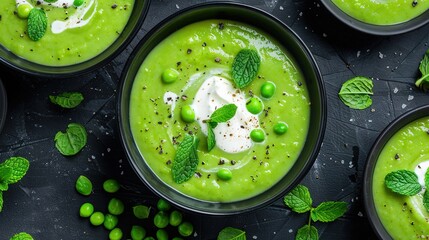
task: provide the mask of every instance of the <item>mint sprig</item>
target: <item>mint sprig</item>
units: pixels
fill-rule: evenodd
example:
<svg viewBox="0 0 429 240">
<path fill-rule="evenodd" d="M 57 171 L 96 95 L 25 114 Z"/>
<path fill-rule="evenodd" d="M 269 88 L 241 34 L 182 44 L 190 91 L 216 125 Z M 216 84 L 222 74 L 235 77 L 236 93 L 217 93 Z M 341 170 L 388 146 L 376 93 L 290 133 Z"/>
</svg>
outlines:
<svg viewBox="0 0 429 240">
<path fill-rule="evenodd" d="M 226 227 L 220 231 L 218 235 L 217 240 L 246 240 L 246 233 L 243 231 L 242 230 L 231 227 Z"/>
<path fill-rule="evenodd" d="M 250 49 L 243 49 L 235 56 L 232 66 L 232 78 L 238 88 L 242 89 L 251 83 L 256 76 L 259 69 L 260 64 L 261 60 L 256 50 Z"/>
<path fill-rule="evenodd" d="M 385 183 L 386 187 L 396 193 L 407 196 L 411 196 L 416 194 L 420 192 L 422 188 L 421 187 L 420 183 L 418 181 L 418 177 L 414 172 L 407 170 L 400 170 L 389 173 L 385 177 Z"/>
<path fill-rule="evenodd" d="M 30 12 L 28 18 L 28 35 L 31 40 L 36 41 L 40 40 L 44 35 L 47 29 L 47 17 L 45 11 L 42 9 L 37 8 L 33 8 Z"/>
<path fill-rule="evenodd" d="M 172 174 L 174 182 L 180 184 L 189 180 L 194 174 L 197 168 L 198 164 L 198 157 L 197 150 L 199 142 L 198 138 L 196 136 L 187 134 L 179 145 L 172 165 Z"/>
<path fill-rule="evenodd" d="M 209 153 L 212 150 L 216 144 L 215 135 L 213 131 L 213 130 L 219 123 L 223 123 L 228 121 L 235 116 L 237 110 L 237 106 L 234 104 L 227 104 L 215 110 L 211 115 L 209 119 L 202 121 L 206 123 L 207 123 L 207 145 Z"/>
<path fill-rule="evenodd" d="M 331 222 L 337 219 L 345 214 L 347 210 L 347 202 L 338 201 L 329 201 L 320 203 L 315 209 L 312 205 L 312 199 L 308 188 L 303 185 L 298 185 L 284 197 L 284 203 L 293 211 L 299 213 L 304 213 L 310 211 L 310 214 L 308 223 L 299 229 L 295 238 L 297 240 L 316 240 L 319 238 L 317 229 L 311 225 L 311 221 L 318 222 L 316 221 L 325 222 Z"/>
<path fill-rule="evenodd" d="M 16 183 L 17 182 L 23 178 L 29 168 L 29 161 L 26 159 L 22 157 L 11 157 L 8 159 L 0 164 L 0 212 L 2 211 L 4 202 L 3 199 L 3 191 L 7 191 L 10 184 Z"/>
<path fill-rule="evenodd" d="M 23 232 L 15 234 L 12 238 L 9 239 L 11 240 L 34 240 L 32 236 L 29 234 L 25 232 Z"/>
<path fill-rule="evenodd" d="M 64 92 L 57 95 L 50 95 L 49 98 L 52 103 L 62 107 L 64 108 L 68 108 L 68 109 L 77 107 L 84 99 L 83 95 L 81 93 L 77 92 Z"/>
<path fill-rule="evenodd" d="M 425 179 L 424 177 L 425 181 L 425 186 L 427 190 L 429 187 L 429 168 L 428 168 L 425 174 Z"/>
<path fill-rule="evenodd" d="M 421 62 L 420 61 L 419 69 L 421 73 L 422 76 L 418 79 L 416 80 L 415 85 L 421 89 L 422 89 L 425 91 L 429 90 L 429 48 L 425 53 L 425 54 Z"/>
<path fill-rule="evenodd" d="M 4 191 L 8 190 L 8 182 L 10 178 L 12 175 L 12 168 L 5 166 L 1 166 L 0 169 L 0 191 Z"/>
<path fill-rule="evenodd" d="M 372 80 L 366 77 L 357 76 L 344 82 L 338 94 L 340 99 L 344 104 L 353 109 L 357 109 L 361 110 L 367 108 L 372 105 L 372 100 L 370 96 L 373 95 L 373 90 L 372 92 L 373 84 Z"/>
</svg>

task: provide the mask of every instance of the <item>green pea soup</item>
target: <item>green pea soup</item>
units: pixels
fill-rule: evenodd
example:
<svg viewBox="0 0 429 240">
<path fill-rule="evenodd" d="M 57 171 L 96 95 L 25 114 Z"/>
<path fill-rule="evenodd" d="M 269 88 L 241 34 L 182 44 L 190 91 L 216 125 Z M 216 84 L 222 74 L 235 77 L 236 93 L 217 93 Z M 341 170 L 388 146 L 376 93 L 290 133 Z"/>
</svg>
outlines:
<svg viewBox="0 0 429 240">
<path fill-rule="evenodd" d="M 249 198 L 258 194 L 271 187 L 287 174 L 298 158 L 306 140 L 310 119 L 310 100 L 306 83 L 302 73 L 295 61 L 284 47 L 261 30 L 236 21 L 212 19 L 191 24 L 176 31 L 162 41 L 148 54 L 135 77 L 130 98 L 130 123 L 132 135 L 141 155 L 155 174 L 159 178 L 173 189 L 193 198 L 216 202 L 231 202 Z M 228 153 L 215 146 L 209 153 L 207 149 L 207 137 L 202 131 L 198 122 L 186 123 L 180 117 L 181 107 L 191 104 L 201 85 L 211 76 L 218 76 L 231 81 L 231 67 L 235 56 L 241 49 L 253 49 L 258 52 L 261 62 L 257 76 L 249 85 L 239 91 L 245 94 L 247 100 L 256 95 L 263 101 L 264 109 L 258 116 L 260 127 L 265 133 L 265 140 L 260 143 L 254 143 L 250 149 L 236 153 Z M 199 164 L 194 175 L 190 180 L 180 184 L 174 182 L 172 176 L 172 164 L 178 146 L 186 134 L 195 134 L 200 140 L 198 151 Z M 272 97 L 268 99 L 261 97 L 260 88 L 267 81 L 273 82 L 276 88 Z M 165 83 L 162 79 L 163 71 L 173 68 L 179 72 L 178 78 L 173 82 Z M 274 134 L 274 125 L 279 122 L 287 123 L 289 129 L 283 134 Z M 178 95 L 174 100 L 174 106 L 166 104 L 164 96 L 167 91 Z M 229 169 L 228 177 L 219 178 L 217 174 L 222 169 Z"/>
</svg>

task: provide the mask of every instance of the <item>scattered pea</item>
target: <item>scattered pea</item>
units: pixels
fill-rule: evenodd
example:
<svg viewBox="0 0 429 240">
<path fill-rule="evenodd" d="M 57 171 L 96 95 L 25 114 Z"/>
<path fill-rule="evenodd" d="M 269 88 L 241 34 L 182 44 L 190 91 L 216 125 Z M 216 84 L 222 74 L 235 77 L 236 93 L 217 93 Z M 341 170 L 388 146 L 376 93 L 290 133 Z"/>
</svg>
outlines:
<svg viewBox="0 0 429 240">
<path fill-rule="evenodd" d="M 114 215 L 119 215 L 123 213 L 124 211 L 124 205 L 122 201 L 116 198 L 112 198 L 109 202 L 108 205 L 108 209 L 109 213 L 113 214 Z"/>
<path fill-rule="evenodd" d="M 195 118 L 195 113 L 191 106 L 190 105 L 186 105 L 181 108 L 181 117 L 184 122 L 189 123 L 193 122 Z"/>
<path fill-rule="evenodd" d="M 222 180 L 230 180 L 232 178 L 232 174 L 231 170 L 230 170 L 226 168 L 222 168 L 218 170 L 217 173 L 218 178 Z"/>
<path fill-rule="evenodd" d="M 84 0 L 74 0 L 73 4 L 76 8 L 77 7 L 81 6 L 84 2 Z"/>
<path fill-rule="evenodd" d="M 263 142 L 265 139 L 265 134 L 263 130 L 261 129 L 253 129 L 250 134 L 251 139 L 255 142 Z"/>
<path fill-rule="evenodd" d="M 109 235 L 109 239 L 112 240 L 118 240 L 122 239 L 123 233 L 121 229 L 119 228 L 114 228 L 114 229 L 110 231 Z"/>
<path fill-rule="evenodd" d="M 87 196 L 91 194 L 93 186 L 92 183 L 86 176 L 80 175 L 77 180 L 75 186 L 76 190 L 81 194 L 85 196 Z"/>
<path fill-rule="evenodd" d="M 183 216 L 182 215 L 179 211 L 175 210 L 173 210 L 170 214 L 169 220 L 169 224 L 176 227 L 177 226 L 181 224 L 179 223 L 182 223 Z"/>
<path fill-rule="evenodd" d="M 105 228 L 108 230 L 112 230 L 113 229 L 117 226 L 118 222 L 118 217 L 115 215 L 113 215 L 108 213 L 108 214 L 105 215 L 104 223 L 103 223 Z"/>
<path fill-rule="evenodd" d="M 168 240 L 168 232 L 164 229 L 158 229 L 156 233 L 156 236 L 158 240 Z"/>
<path fill-rule="evenodd" d="M 269 81 L 268 81 L 263 84 L 262 85 L 260 90 L 261 94 L 262 97 L 267 98 L 267 99 L 272 97 L 274 95 L 276 87 L 274 83 Z"/>
<path fill-rule="evenodd" d="M 276 134 L 281 135 L 287 132 L 288 128 L 288 125 L 286 123 L 282 122 L 279 122 L 274 125 L 273 129 Z"/>
<path fill-rule="evenodd" d="M 99 225 L 103 224 L 104 220 L 104 214 L 101 212 L 94 212 L 90 217 L 90 223 L 95 226 L 101 226 Z"/>
<path fill-rule="evenodd" d="M 165 83 L 170 83 L 174 82 L 178 79 L 179 75 L 179 73 L 176 69 L 170 68 L 165 70 L 164 71 L 162 74 L 162 81 Z"/>
<path fill-rule="evenodd" d="M 263 105 L 262 101 L 259 98 L 255 97 L 251 97 L 246 103 L 246 107 L 249 112 L 253 114 L 259 114 L 263 109 Z"/>
<path fill-rule="evenodd" d="M 143 239 L 146 235 L 146 231 L 143 227 L 135 225 L 133 226 L 132 227 L 131 232 L 131 236 L 132 240 L 143 240 Z"/>
<path fill-rule="evenodd" d="M 165 228 L 169 223 L 169 216 L 163 211 L 159 211 L 154 217 L 154 225 L 159 228 Z"/>
<path fill-rule="evenodd" d="M 144 240 L 157 240 L 153 237 L 149 236 L 149 237 L 144 238 Z"/>
<path fill-rule="evenodd" d="M 103 182 L 103 188 L 106 192 L 110 193 L 114 193 L 116 192 L 120 189 L 120 185 L 118 181 L 114 179 L 109 179 Z"/>
<path fill-rule="evenodd" d="M 17 11 L 18 17 L 19 17 L 23 19 L 24 19 L 28 18 L 30 11 L 32 10 L 32 6 L 29 4 L 21 4 L 17 7 Z"/>
<path fill-rule="evenodd" d="M 150 211 L 150 207 L 149 207 L 142 205 L 137 205 L 133 207 L 133 212 L 135 217 L 139 219 L 145 219 L 149 217 Z"/>
<path fill-rule="evenodd" d="M 86 202 L 88 203 L 85 203 L 81 205 L 79 213 L 81 217 L 86 217 L 84 218 L 90 217 L 93 213 L 94 212 L 94 208 L 93 204 Z"/>
<path fill-rule="evenodd" d="M 166 211 L 170 210 L 171 206 L 169 202 L 164 199 L 159 199 L 157 203 L 157 207 L 159 211 Z"/>
<path fill-rule="evenodd" d="M 178 230 L 180 235 L 186 237 L 190 236 L 193 232 L 193 225 L 189 222 L 185 222 L 181 223 L 178 227 Z"/>
</svg>

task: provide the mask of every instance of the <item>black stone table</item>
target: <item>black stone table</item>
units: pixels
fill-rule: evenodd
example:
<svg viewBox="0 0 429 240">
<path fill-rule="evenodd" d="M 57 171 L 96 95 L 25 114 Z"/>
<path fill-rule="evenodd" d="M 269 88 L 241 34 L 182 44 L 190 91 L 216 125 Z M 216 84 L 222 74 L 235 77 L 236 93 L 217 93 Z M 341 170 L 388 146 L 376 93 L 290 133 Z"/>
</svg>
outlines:
<svg viewBox="0 0 429 240">
<path fill-rule="evenodd" d="M 0 239 L 8 239 L 15 233 L 23 231 L 30 233 L 38 240 L 82 240 L 107 239 L 108 233 L 103 227 L 92 227 L 87 219 L 81 219 L 78 215 L 79 206 L 86 201 L 94 202 L 96 208 L 105 212 L 108 200 L 113 196 L 103 192 L 101 186 L 106 178 L 117 178 L 126 187 L 114 196 L 122 198 L 128 207 L 139 203 L 152 205 L 158 198 L 147 189 L 130 167 L 120 142 L 116 113 L 116 104 L 120 74 L 127 58 L 140 39 L 161 20 L 180 9 L 206 1 L 200 0 L 152 0 L 148 16 L 138 35 L 126 50 L 104 67 L 86 75 L 64 79 L 46 79 L 23 75 L 9 69 L 1 68 L 0 75 L 8 95 L 8 111 L 3 131 L 0 135 L 0 162 L 11 156 L 22 156 L 30 160 L 31 166 L 26 176 L 4 193 L 4 208 L 0 215 Z M 408 33 L 389 37 L 377 37 L 358 32 L 346 26 L 329 14 L 319 1 L 309 0 L 251 0 L 243 1 L 273 14 L 289 26 L 302 38 L 313 54 L 320 68 L 327 91 L 328 103 L 328 121 L 325 137 L 317 160 L 301 183 L 309 187 L 315 204 L 329 200 L 347 201 L 350 209 L 343 217 L 332 223 L 315 223 L 321 239 L 375 239 L 363 206 L 362 186 L 363 170 L 367 155 L 378 134 L 398 115 L 422 105 L 429 104 L 429 95 L 416 88 L 413 83 L 419 76 L 418 66 L 428 46 L 429 36 L 429 25 Z M 222 217 L 203 216 L 185 212 L 185 218 L 194 224 L 196 234 L 189 239 L 216 239 L 217 233 L 227 225 L 247 231 L 247 239 L 267 240 L 294 239 L 297 230 L 308 221 L 308 215 L 292 213 L 280 199 L 273 204 L 262 209 L 236 216 Z M 359 75 L 374 78 L 373 106 L 364 110 L 351 110 L 339 100 L 337 95 L 342 83 L 348 79 Z M 69 122 L 83 123 L 88 131 L 88 145 L 75 157 L 64 157 L 55 149 L 53 139 L 57 131 L 64 131 Z M 59 93 L 65 91 L 80 91 L 87 98 L 77 109 L 65 110 L 49 104 L 48 95 Z M 82 174 L 87 176 L 94 182 L 95 190 L 90 197 L 82 197 L 74 189 L 75 180 Z M 120 219 L 120 225 L 128 237 L 129 226 L 136 223 L 129 209 Z"/>
</svg>

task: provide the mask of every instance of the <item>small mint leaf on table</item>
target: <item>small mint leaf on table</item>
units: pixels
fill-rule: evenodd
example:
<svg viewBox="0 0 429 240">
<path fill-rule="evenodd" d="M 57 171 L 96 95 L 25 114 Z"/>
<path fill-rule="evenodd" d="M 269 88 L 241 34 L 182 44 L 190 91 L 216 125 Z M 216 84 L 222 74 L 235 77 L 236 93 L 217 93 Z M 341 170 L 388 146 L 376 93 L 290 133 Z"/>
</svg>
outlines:
<svg viewBox="0 0 429 240">
<path fill-rule="evenodd" d="M 304 225 L 304 226 L 300 228 L 297 232 L 295 239 L 298 240 L 319 240 L 318 231 L 314 226 L 308 225 Z"/>
<path fill-rule="evenodd" d="M 40 40 L 44 35 L 47 29 L 47 17 L 43 9 L 33 8 L 30 12 L 28 18 L 28 35 L 31 40 L 36 41 Z"/>
<path fill-rule="evenodd" d="M 56 134 L 54 139 L 56 147 L 62 155 L 67 156 L 71 156 L 76 154 L 86 145 L 87 141 L 87 133 L 85 127 L 80 124 L 76 123 L 70 123 L 67 128 L 65 133 L 60 131 Z"/>
<path fill-rule="evenodd" d="M 246 233 L 243 231 L 242 230 L 230 227 L 226 227 L 220 231 L 218 235 L 217 240 L 246 240 Z"/>
<path fill-rule="evenodd" d="M 347 210 L 347 203 L 345 202 L 341 202 L 330 201 L 326 202 L 322 202 L 321 204 L 311 211 L 311 217 L 314 222 L 318 221 L 325 222 L 331 222 L 344 215 Z"/>
<path fill-rule="evenodd" d="M 216 144 L 215 135 L 212 128 L 211 124 L 208 124 L 207 127 L 207 147 L 209 152 L 213 149 Z"/>
<path fill-rule="evenodd" d="M 55 95 L 50 95 L 49 98 L 52 103 L 60 106 L 64 108 L 68 108 L 68 109 L 77 107 L 84 99 L 83 95 L 81 93 L 77 92 L 64 92 L 54 96 Z"/>
<path fill-rule="evenodd" d="M 9 239 L 12 240 L 34 240 L 33 238 L 30 234 L 23 232 L 16 234 L 11 238 Z"/>
<path fill-rule="evenodd" d="M 259 69 L 260 64 L 261 60 L 256 50 L 250 49 L 243 49 L 235 56 L 232 66 L 232 78 L 238 88 L 242 89 L 251 83 L 256 76 Z"/>
<path fill-rule="evenodd" d="M 232 118 L 233 118 L 237 110 L 237 106 L 234 104 L 227 104 L 217 109 L 212 113 L 210 117 L 209 122 L 213 122 L 220 123 L 226 122 Z"/>
<path fill-rule="evenodd" d="M 174 182 L 180 184 L 189 180 L 194 174 L 197 168 L 198 164 L 198 157 L 197 150 L 199 142 L 198 138 L 196 136 L 187 134 L 179 145 L 172 165 L 172 173 Z"/>
<path fill-rule="evenodd" d="M 299 213 L 303 213 L 311 210 L 312 208 L 312 199 L 309 192 L 308 188 L 302 185 L 299 185 L 296 187 L 284 197 L 284 203 L 295 212 Z"/>
<path fill-rule="evenodd" d="M 399 170 L 390 173 L 386 175 L 385 179 L 385 183 L 386 187 L 396 193 L 407 196 L 411 196 L 416 194 L 420 192 L 421 190 L 421 186 L 418 181 L 418 177 L 414 172 L 407 170 Z"/>
<path fill-rule="evenodd" d="M 8 167 L 12 169 L 12 171 L 11 175 L 7 181 L 8 184 L 12 184 L 17 182 L 22 179 L 25 175 L 30 165 L 28 160 L 22 157 L 11 157 L 4 162 L 0 164 L 0 167 Z"/>
<path fill-rule="evenodd" d="M 358 76 L 348 80 L 343 84 L 339 92 L 339 97 L 342 102 L 349 107 L 353 109 L 357 109 L 361 110 L 367 108 L 372 105 L 372 100 L 370 95 L 373 95 L 373 90 L 372 92 L 373 84 L 372 80 L 366 77 L 362 77 Z"/>
</svg>

